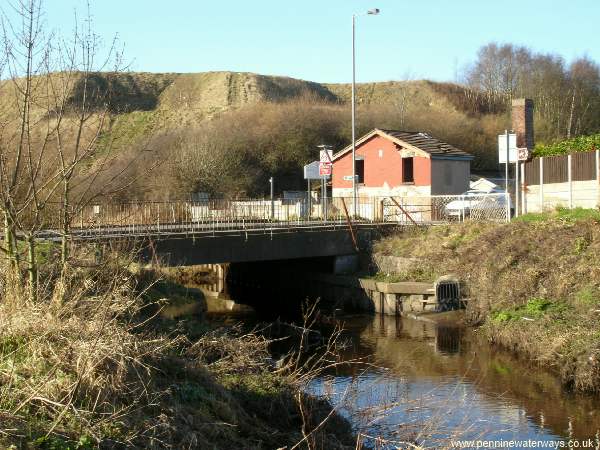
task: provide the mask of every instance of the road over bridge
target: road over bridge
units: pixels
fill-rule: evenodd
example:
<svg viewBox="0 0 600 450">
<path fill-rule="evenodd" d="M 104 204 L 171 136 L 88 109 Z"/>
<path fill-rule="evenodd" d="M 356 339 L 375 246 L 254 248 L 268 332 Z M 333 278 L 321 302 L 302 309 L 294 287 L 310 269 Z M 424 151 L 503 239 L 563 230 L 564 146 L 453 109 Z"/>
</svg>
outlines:
<svg viewBox="0 0 600 450">
<path fill-rule="evenodd" d="M 174 266 L 278 260 L 351 255 L 356 254 L 358 250 L 368 248 L 371 242 L 387 230 L 399 227 L 398 223 L 357 221 L 351 225 L 338 221 L 327 222 L 319 221 L 304 221 L 296 223 L 285 223 L 252 221 L 217 223 L 208 223 L 168 224 L 169 223 L 121 226 L 105 226 L 89 228 L 73 228 L 69 237 L 74 245 L 90 244 L 113 245 L 128 248 L 139 247 L 142 260 L 149 262 L 158 259 L 162 264 Z M 39 238 L 52 241 L 58 241 L 62 238 L 58 231 L 47 230 L 38 234 Z"/>
<path fill-rule="evenodd" d="M 73 212 L 67 236 L 75 245 L 86 243 L 112 244 L 117 243 L 137 243 L 144 249 L 141 254 L 146 261 L 158 257 L 164 264 L 185 265 L 276 260 L 334 256 L 355 254 L 383 232 L 392 228 L 446 223 L 451 220 L 506 220 L 506 208 L 496 195 L 489 194 L 475 200 L 448 196 L 431 196 L 408 198 L 373 198 L 359 199 L 356 212 L 348 211 L 349 199 L 333 198 L 318 205 L 299 199 L 289 201 L 241 200 L 217 200 L 194 202 L 149 202 L 118 204 L 90 205 Z M 54 218 L 49 218 L 43 231 L 37 233 L 37 238 L 58 241 L 63 237 Z M 460 214 L 451 215 L 449 206 L 452 202 L 460 204 Z"/>
</svg>

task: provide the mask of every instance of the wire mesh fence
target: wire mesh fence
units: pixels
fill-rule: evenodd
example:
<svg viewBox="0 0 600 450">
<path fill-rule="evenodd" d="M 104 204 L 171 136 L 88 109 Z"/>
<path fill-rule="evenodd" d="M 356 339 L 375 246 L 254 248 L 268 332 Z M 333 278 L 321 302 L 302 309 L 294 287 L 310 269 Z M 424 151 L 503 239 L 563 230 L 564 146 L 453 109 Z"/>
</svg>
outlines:
<svg viewBox="0 0 600 450">
<path fill-rule="evenodd" d="M 507 221 L 510 217 L 510 201 L 505 193 L 485 193 L 479 194 L 471 193 L 463 195 L 430 196 L 410 197 L 391 197 L 383 199 L 384 220 L 398 222 L 404 224 L 431 224 L 470 220 L 479 221 Z"/>
</svg>

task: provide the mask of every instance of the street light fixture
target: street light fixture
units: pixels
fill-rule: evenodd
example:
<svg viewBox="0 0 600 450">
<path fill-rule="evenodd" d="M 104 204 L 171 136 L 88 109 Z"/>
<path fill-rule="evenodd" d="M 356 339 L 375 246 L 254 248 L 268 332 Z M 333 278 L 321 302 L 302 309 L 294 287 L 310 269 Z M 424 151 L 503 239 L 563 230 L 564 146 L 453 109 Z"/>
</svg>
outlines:
<svg viewBox="0 0 600 450">
<path fill-rule="evenodd" d="M 356 106 L 355 91 L 356 93 L 356 66 L 355 62 L 356 58 L 355 53 L 356 18 L 361 15 L 353 14 L 352 19 L 352 86 L 351 101 L 352 141 L 352 177 L 353 199 L 353 215 L 357 215 L 357 191 L 356 168 L 356 130 L 355 126 Z M 366 15 L 378 15 L 381 11 L 377 8 L 366 11 Z"/>
</svg>

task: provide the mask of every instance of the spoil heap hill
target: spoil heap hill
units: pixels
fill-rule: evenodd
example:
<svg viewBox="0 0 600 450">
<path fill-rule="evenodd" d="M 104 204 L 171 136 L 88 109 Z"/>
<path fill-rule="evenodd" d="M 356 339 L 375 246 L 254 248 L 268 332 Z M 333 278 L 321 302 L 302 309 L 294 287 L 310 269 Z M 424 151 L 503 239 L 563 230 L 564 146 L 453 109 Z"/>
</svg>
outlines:
<svg viewBox="0 0 600 450">
<path fill-rule="evenodd" d="M 90 81 L 92 88 L 109 92 L 112 113 L 121 115 L 139 111 L 153 112 L 168 118 L 171 125 L 180 125 L 207 118 L 219 113 L 244 106 L 266 102 L 292 101 L 303 97 L 334 103 L 345 103 L 350 101 L 350 84 L 325 84 L 285 77 L 225 71 L 221 72 L 187 73 L 150 73 L 136 72 L 95 74 Z M 453 113 L 471 115 L 475 112 L 486 113 L 481 105 L 474 105 L 467 101 L 462 87 L 454 84 L 421 80 L 417 81 L 393 81 L 358 84 L 357 102 L 364 105 L 381 104 L 400 105 L 407 102 Z M 0 84 L 0 103 L 6 113 L 15 112 L 14 96 L 10 95 L 11 83 L 3 80 Z M 64 75 L 57 73 L 48 78 L 58 87 Z M 39 79 L 35 84 L 39 91 L 46 91 L 46 79 Z M 82 93 L 83 89 L 80 80 L 75 82 L 77 93 Z M 47 108 L 40 105 L 41 113 Z"/>
<path fill-rule="evenodd" d="M 96 167 L 103 157 L 115 158 L 101 168 L 109 179 L 136 158 L 135 172 L 127 175 L 137 180 L 126 193 L 131 197 L 184 196 L 195 191 L 242 195 L 263 195 L 261 190 L 269 176 L 277 176 L 281 181 L 279 189 L 296 189 L 303 165 L 314 159 L 315 146 L 325 142 L 341 148 L 350 142 L 350 84 L 322 84 L 292 78 L 233 72 L 179 73 L 94 73 L 84 81 L 83 75 L 59 73 L 33 79 L 31 135 L 34 148 L 43 148 L 46 133 L 58 122 L 59 111 L 65 111 L 61 121 L 62 141 L 72 143 L 78 134 L 77 109 L 85 92 L 92 115 L 83 128 L 83 140 L 97 147 L 86 167 Z M 394 129 L 416 129 L 427 132 L 475 155 L 474 169 L 495 169 L 495 137 L 497 130 L 505 128 L 506 115 L 487 110 L 480 96 L 460 85 L 422 81 L 395 81 L 359 84 L 357 91 L 358 109 L 357 132 L 360 136 L 375 127 Z M 0 81 L 0 125 L 5 148 L 16 148 L 20 133 L 21 94 L 12 81 Z M 211 158 L 225 175 L 217 186 L 210 185 L 207 173 L 184 173 L 186 169 L 210 165 Z M 145 172 L 161 163 L 162 176 L 169 179 L 159 186 L 153 185 Z M 51 158 L 58 139 L 53 135 L 48 143 L 47 155 Z M 184 147 L 190 149 L 185 163 L 181 162 Z M 242 170 L 227 168 L 228 164 L 242 166 Z M 100 114 L 108 105 L 108 116 Z"/>
</svg>

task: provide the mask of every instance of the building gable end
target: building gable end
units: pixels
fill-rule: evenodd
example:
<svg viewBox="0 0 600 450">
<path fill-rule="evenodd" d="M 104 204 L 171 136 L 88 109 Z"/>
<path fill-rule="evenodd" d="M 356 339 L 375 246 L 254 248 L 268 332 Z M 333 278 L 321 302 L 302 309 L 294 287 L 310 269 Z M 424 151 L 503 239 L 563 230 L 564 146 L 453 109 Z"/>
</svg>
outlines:
<svg viewBox="0 0 600 450">
<path fill-rule="evenodd" d="M 373 137 L 378 136 L 393 142 L 398 147 L 398 151 L 406 150 L 415 152 L 414 156 L 427 158 L 431 158 L 431 155 L 427 152 L 423 150 L 391 135 L 379 129 L 373 129 L 371 132 L 357 140 L 355 145 L 357 149 L 366 142 L 370 141 Z M 351 145 L 333 155 L 333 162 L 351 151 L 352 147 Z"/>
</svg>

